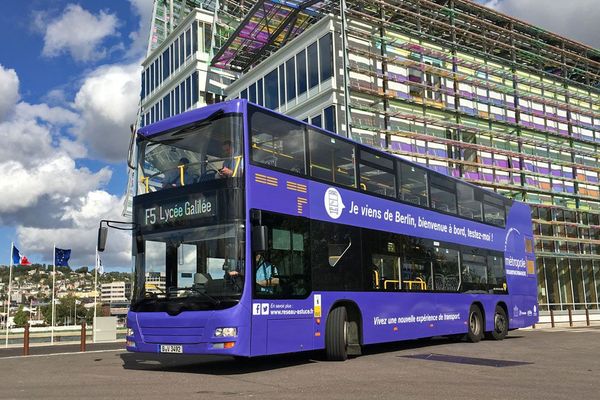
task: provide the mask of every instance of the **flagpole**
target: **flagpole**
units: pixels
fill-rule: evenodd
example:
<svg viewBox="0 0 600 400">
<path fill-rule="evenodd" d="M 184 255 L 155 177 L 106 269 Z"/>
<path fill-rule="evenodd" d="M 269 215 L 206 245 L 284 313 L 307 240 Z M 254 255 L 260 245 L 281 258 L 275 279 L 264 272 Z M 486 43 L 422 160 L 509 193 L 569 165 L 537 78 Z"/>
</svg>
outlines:
<svg viewBox="0 0 600 400">
<path fill-rule="evenodd" d="M 55 314 L 55 288 L 56 266 L 56 247 L 54 244 L 53 249 L 53 272 L 52 277 L 53 275 L 52 284 L 52 296 L 51 311 L 52 315 L 51 320 L 51 344 L 53 344 L 54 340 L 54 336 Z"/>
<path fill-rule="evenodd" d="M 93 325 L 93 343 L 96 343 L 96 328 L 97 306 L 97 280 L 98 276 L 99 260 L 98 248 L 96 246 L 96 250 L 95 257 L 96 255 L 95 262 L 94 285 L 94 302 Z"/>
<path fill-rule="evenodd" d="M 6 331 L 5 340 L 5 347 L 8 347 L 9 333 L 9 325 L 10 305 L 11 301 L 12 281 L 13 256 L 14 242 L 11 242 L 10 258 L 9 275 L 9 284 L 8 291 L 7 308 L 6 306 L 7 311 L 5 321 L 5 327 Z"/>
</svg>

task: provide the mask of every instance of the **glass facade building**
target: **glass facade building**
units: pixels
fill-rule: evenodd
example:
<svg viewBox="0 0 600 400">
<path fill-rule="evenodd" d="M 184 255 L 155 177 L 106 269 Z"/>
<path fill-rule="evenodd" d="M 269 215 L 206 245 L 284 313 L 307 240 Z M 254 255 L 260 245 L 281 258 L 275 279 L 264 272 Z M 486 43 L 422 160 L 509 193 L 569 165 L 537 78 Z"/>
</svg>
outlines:
<svg viewBox="0 0 600 400">
<path fill-rule="evenodd" d="M 339 2 L 322 2 L 305 12 L 298 12 L 298 18 L 263 18 L 256 6 L 247 12 L 226 38 L 220 41 L 215 57 L 210 60 L 224 74 L 236 74 L 237 79 L 220 92 L 230 98 L 240 97 L 355 139 L 447 174 L 468 181 L 529 204 L 533 213 L 540 310 L 600 309 L 600 52 L 465 0 L 363 1 L 347 1 L 340 11 Z M 187 108 L 187 75 L 156 98 L 153 121 Z M 175 70 L 173 51 L 187 57 L 187 26 L 172 35 L 184 44 L 155 51 L 155 59 L 169 59 L 169 66 L 155 67 L 157 72 L 147 72 L 154 59 L 145 64 L 145 82 L 155 80 L 155 85 Z M 190 45 L 203 48 L 205 26 L 190 27 L 191 38 L 197 30 L 197 45 L 192 38 Z M 286 5 L 272 1 L 253 2 L 284 15 Z M 202 88 L 207 75 L 198 74 L 198 98 L 203 98 Z M 190 70 L 191 107 L 194 101 L 194 71 Z"/>
</svg>

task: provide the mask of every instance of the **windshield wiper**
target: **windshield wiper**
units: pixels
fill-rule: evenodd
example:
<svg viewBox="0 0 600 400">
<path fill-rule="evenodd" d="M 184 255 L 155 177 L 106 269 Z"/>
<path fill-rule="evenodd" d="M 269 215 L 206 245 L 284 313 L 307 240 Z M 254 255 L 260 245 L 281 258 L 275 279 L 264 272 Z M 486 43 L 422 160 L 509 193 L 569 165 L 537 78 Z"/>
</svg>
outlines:
<svg viewBox="0 0 600 400">
<path fill-rule="evenodd" d="M 197 293 L 203 296 L 207 299 L 214 305 L 219 305 L 221 301 L 209 295 L 200 289 L 200 288 L 192 286 L 193 287 L 171 288 L 169 290 L 169 294 L 173 293 L 171 292 L 176 292 L 184 290 L 187 291 L 191 291 L 195 293 Z"/>
</svg>

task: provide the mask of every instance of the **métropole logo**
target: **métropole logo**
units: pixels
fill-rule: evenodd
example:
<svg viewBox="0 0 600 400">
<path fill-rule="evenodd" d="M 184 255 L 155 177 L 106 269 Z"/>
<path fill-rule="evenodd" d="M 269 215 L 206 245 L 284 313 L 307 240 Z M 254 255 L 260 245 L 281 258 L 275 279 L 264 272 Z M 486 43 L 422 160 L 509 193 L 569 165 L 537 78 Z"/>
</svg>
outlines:
<svg viewBox="0 0 600 400">
<path fill-rule="evenodd" d="M 337 219 L 340 217 L 345 206 L 343 203 L 341 195 L 336 188 L 328 188 L 325 193 L 324 198 L 324 204 L 327 214 L 333 219 Z"/>
</svg>

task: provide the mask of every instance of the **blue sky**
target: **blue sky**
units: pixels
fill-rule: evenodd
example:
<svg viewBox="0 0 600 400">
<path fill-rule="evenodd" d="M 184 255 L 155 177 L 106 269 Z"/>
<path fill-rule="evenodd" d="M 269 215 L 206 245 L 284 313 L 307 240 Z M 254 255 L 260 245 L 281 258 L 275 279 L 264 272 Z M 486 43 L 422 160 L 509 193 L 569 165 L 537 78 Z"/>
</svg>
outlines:
<svg viewBox="0 0 600 400">
<path fill-rule="evenodd" d="M 73 249 L 73 266 L 93 264 L 96 229 L 100 218 L 120 219 L 126 180 L 125 158 L 130 124 L 134 121 L 138 102 L 140 64 L 145 53 L 151 16 L 152 0 L 98 0 L 92 1 L 30 0 L 4 2 L 0 22 L 0 119 L 0 263 L 8 263 L 11 240 L 15 241 L 21 252 L 34 262 L 50 262 L 53 245 Z M 600 0 L 479 0 L 485 5 L 599 48 Z M 128 266 L 130 257 L 128 235 L 111 231 L 104 263 L 107 269 Z"/>
</svg>

